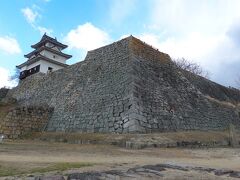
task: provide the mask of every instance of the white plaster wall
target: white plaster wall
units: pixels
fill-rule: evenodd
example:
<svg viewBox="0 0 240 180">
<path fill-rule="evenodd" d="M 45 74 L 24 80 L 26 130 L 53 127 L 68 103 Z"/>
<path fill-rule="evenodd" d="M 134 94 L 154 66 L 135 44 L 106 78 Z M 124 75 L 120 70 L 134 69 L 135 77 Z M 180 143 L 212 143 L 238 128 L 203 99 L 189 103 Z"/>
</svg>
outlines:
<svg viewBox="0 0 240 180">
<path fill-rule="evenodd" d="M 49 51 L 44 50 L 40 52 L 40 54 L 46 57 L 54 60 L 62 63 L 66 64 L 66 62 L 67 58 L 63 57 Z M 56 58 L 53 57 L 54 55 L 55 57 Z"/>
<path fill-rule="evenodd" d="M 55 50 L 60 51 L 59 48 L 58 48 L 51 43 L 48 42 L 47 44 L 46 42 L 46 46 L 54 49 Z M 54 47 L 53 48 L 53 46 L 54 46 Z M 61 48 L 60 47 L 60 49 L 61 49 Z"/>
<path fill-rule="evenodd" d="M 57 51 L 62 52 L 56 47 L 51 48 Z"/>
<path fill-rule="evenodd" d="M 41 64 L 41 61 L 37 61 L 39 62 L 36 62 L 32 64 L 31 63 L 28 67 L 27 65 L 27 70 L 31 69 L 31 68 L 35 67 L 40 64 Z"/>
<path fill-rule="evenodd" d="M 48 69 L 48 67 L 50 67 L 54 69 L 51 71 L 59 70 L 57 69 L 62 69 L 63 67 L 49 62 L 47 61 L 41 60 L 40 71 L 40 72 L 45 73 L 47 73 Z"/>
<path fill-rule="evenodd" d="M 25 66 L 21 68 L 20 71 L 21 72 L 27 69 L 27 66 Z"/>
<path fill-rule="evenodd" d="M 36 62 L 28 66 L 25 66 L 20 69 L 20 73 L 21 72 L 25 70 L 28 70 L 34 67 L 35 67 L 41 63 L 39 60 L 38 62 Z"/>
<path fill-rule="evenodd" d="M 45 73 L 47 73 L 48 69 L 48 67 L 54 68 L 53 69 L 53 71 L 63 68 L 63 67 L 52 63 L 44 60 L 40 60 L 40 61 L 34 63 L 28 66 L 25 66 L 20 69 L 20 73 L 21 72 L 25 70 L 28 70 L 39 65 L 40 65 L 40 72 Z"/>
</svg>

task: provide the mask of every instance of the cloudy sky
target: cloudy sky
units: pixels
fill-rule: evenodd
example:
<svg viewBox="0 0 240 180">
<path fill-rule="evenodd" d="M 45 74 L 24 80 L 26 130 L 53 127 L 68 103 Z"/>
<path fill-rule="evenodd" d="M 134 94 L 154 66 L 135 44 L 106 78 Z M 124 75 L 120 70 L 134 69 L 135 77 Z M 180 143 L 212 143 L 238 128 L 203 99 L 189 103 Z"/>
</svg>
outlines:
<svg viewBox="0 0 240 180">
<path fill-rule="evenodd" d="M 201 64 L 203 68 L 210 72 L 210 79 L 226 86 L 236 86 L 235 81 L 238 74 L 240 75 L 240 0 L 89 0 L 85 1 L 69 0 L 10 0 L 12 1 L 2 0 L 0 7 L 0 87 L 7 86 L 12 86 L 16 83 L 9 81 L 8 77 L 14 73 L 15 66 L 25 61 L 24 55 L 31 51 L 30 45 L 38 42 L 44 32 L 45 32 L 70 46 L 64 51 L 74 56 L 67 63 L 72 64 L 83 60 L 87 51 L 107 44 L 120 39 L 131 34 L 152 45 L 161 51 L 167 53 L 173 58 L 179 58 L 184 57 L 191 61 Z"/>
</svg>

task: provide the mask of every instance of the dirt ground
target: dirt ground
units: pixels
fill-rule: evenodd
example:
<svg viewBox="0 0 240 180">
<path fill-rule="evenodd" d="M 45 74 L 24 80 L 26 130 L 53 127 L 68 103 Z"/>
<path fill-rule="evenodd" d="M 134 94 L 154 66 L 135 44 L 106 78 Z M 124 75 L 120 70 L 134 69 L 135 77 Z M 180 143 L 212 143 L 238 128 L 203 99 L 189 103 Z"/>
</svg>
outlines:
<svg viewBox="0 0 240 180">
<path fill-rule="evenodd" d="M 200 149 L 168 148 L 149 148 L 138 150 L 122 148 L 116 146 L 106 145 L 85 145 L 61 143 L 54 143 L 38 141 L 33 141 L 27 140 L 23 141 L 17 140 L 19 141 L 11 141 L 0 144 L 0 171 L 1 179 L 7 179 L 3 176 L 11 175 L 11 177 L 17 176 L 21 178 L 28 176 L 31 174 L 48 173 L 55 173 L 65 174 L 71 172 L 79 171 L 83 172 L 90 171 L 103 171 L 117 169 L 126 169 L 144 165 L 151 165 L 163 163 L 166 164 L 173 164 L 187 166 L 212 168 L 221 169 L 229 169 L 237 171 L 240 171 L 240 149 L 235 148 L 204 148 Z M 184 179 L 231 179 L 230 177 L 226 176 L 217 177 L 210 173 L 193 171 L 195 172 L 183 172 L 175 170 L 170 170 L 164 173 L 164 179 L 175 179 L 176 177 Z M 68 163 L 69 167 L 62 168 L 60 172 L 59 169 L 52 169 L 56 171 L 50 172 L 42 171 L 42 168 L 50 167 L 62 163 Z M 80 166 L 72 166 L 74 163 Z"/>
</svg>

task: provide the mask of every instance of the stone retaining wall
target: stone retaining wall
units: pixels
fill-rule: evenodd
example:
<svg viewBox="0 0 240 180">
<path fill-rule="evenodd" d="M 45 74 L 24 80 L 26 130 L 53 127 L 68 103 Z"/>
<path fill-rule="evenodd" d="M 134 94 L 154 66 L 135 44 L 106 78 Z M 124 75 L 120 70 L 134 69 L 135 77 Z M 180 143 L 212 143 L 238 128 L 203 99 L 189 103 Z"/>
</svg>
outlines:
<svg viewBox="0 0 240 180">
<path fill-rule="evenodd" d="M 1 117 L 0 122 L 0 134 L 4 134 L 6 137 L 11 139 L 13 138 L 17 138 L 30 132 L 34 131 L 43 131 L 46 126 L 53 110 L 52 108 L 44 107 L 28 107 L 24 106 L 22 107 L 16 107 L 12 108 L 8 111 L 4 117 Z"/>
<path fill-rule="evenodd" d="M 40 74 L 36 74 L 26 78 L 15 88 L 9 91 L 7 96 L 16 99 L 19 104 L 23 106 L 41 106 L 46 104 L 51 107 L 54 107 L 54 111 L 49 120 L 46 130 L 51 131 L 78 132 L 113 132 L 117 133 L 140 132 L 142 133 L 153 132 L 195 130 L 223 130 L 228 128 L 231 123 L 240 130 L 240 91 L 227 88 L 201 78 L 189 78 L 180 70 L 176 67 L 167 54 L 162 53 L 148 45 L 133 37 L 129 37 L 122 40 L 89 52 L 84 61 L 75 64 L 46 75 Z"/>
<path fill-rule="evenodd" d="M 5 98 L 9 90 L 10 89 L 5 88 L 1 88 L 0 91 L 0 101 L 4 98 Z"/>
</svg>

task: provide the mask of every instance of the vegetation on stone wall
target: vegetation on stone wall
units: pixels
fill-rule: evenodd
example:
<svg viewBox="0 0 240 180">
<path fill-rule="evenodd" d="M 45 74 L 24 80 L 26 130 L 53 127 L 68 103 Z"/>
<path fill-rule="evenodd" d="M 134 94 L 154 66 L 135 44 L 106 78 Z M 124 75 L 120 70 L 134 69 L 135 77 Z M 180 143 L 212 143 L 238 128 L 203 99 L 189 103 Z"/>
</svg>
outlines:
<svg viewBox="0 0 240 180">
<path fill-rule="evenodd" d="M 184 58 L 179 58 L 177 59 L 173 59 L 173 61 L 177 66 L 178 67 L 186 71 L 188 71 L 196 75 L 198 75 L 204 77 L 208 79 L 210 78 L 210 73 L 202 68 L 200 64 L 193 62 L 191 62 L 191 61 Z"/>
</svg>

